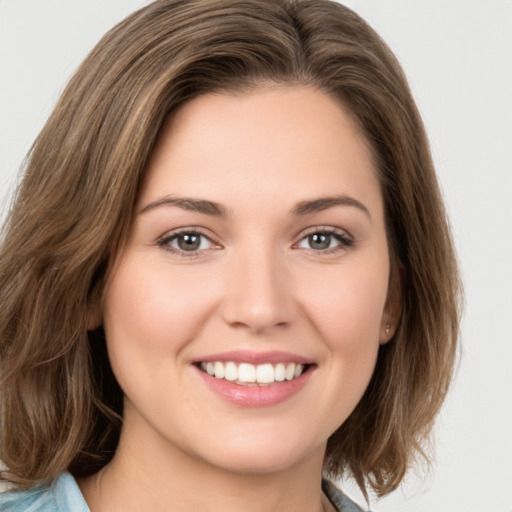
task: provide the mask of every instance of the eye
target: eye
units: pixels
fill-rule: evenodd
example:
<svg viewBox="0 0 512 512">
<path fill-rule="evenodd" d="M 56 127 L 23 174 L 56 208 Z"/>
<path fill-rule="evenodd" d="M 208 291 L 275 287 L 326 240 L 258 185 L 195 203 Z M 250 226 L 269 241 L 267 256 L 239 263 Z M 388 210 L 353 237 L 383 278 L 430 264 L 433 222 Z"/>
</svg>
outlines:
<svg viewBox="0 0 512 512">
<path fill-rule="evenodd" d="M 158 245 L 170 251 L 183 255 L 194 255 L 201 251 L 211 249 L 216 247 L 214 243 L 205 235 L 196 231 L 183 231 L 174 233 L 167 235 L 158 241 Z"/>
<path fill-rule="evenodd" d="M 307 249 L 319 252 L 331 252 L 348 248 L 353 244 L 352 239 L 345 233 L 332 228 L 330 229 L 325 229 L 313 231 L 302 238 L 297 245 L 298 248 Z"/>
</svg>

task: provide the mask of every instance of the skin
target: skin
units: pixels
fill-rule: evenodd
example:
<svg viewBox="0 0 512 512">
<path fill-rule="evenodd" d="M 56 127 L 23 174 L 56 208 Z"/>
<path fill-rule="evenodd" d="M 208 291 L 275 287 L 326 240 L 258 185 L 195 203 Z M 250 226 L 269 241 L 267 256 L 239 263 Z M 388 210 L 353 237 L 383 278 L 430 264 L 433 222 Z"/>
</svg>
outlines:
<svg viewBox="0 0 512 512">
<path fill-rule="evenodd" d="M 140 511 L 314 511 L 330 509 L 319 487 L 327 438 L 345 421 L 364 393 L 374 369 L 379 345 L 390 340 L 399 310 L 396 286 L 390 287 L 390 265 L 381 192 L 372 156 L 363 134 L 337 101 L 314 88 L 267 85 L 245 94 L 207 94 L 186 104 L 164 126 L 149 164 L 141 191 L 132 232 L 112 271 L 105 292 L 102 316 L 112 368 L 125 394 L 124 422 L 120 444 L 113 461 L 97 474 L 79 483 L 93 512 Z M 308 381 L 300 391 L 283 402 L 269 407 L 243 407 L 224 400 L 207 387 L 194 363 L 211 354 L 241 349 L 253 352 L 286 351 L 315 362 Z M 225 210 L 225 216 L 211 215 L 160 202 L 172 196 L 214 201 Z M 352 200 L 297 216 L 297 203 L 341 195 Z M 187 253 L 180 251 L 174 230 L 202 232 L 200 248 Z M 334 229 L 336 236 L 327 234 L 328 250 L 313 244 L 309 235 Z"/>
</svg>

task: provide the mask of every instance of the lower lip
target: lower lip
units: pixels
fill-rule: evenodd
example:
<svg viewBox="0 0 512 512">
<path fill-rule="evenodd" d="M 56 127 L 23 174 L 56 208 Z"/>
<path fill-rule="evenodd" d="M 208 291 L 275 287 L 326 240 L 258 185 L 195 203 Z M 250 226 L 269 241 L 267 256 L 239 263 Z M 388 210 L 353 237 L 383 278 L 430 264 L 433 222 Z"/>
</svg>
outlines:
<svg viewBox="0 0 512 512">
<path fill-rule="evenodd" d="M 283 402 L 299 392 L 306 384 L 313 371 L 312 365 L 302 374 L 297 378 L 290 381 L 276 382 L 269 385 L 258 385 L 254 384 L 246 385 L 239 385 L 227 380 L 213 377 L 196 367 L 197 372 L 212 391 L 222 398 L 236 405 L 243 407 L 269 407 Z"/>
</svg>

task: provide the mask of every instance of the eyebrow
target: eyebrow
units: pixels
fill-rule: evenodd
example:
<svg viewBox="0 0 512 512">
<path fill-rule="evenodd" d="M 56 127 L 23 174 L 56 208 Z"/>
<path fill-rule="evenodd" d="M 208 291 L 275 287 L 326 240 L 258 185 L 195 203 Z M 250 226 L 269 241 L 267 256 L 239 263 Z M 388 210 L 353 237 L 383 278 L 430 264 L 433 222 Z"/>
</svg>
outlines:
<svg viewBox="0 0 512 512">
<path fill-rule="evenodd" d="M 162 206 L 174 206 L 186 210 L 212 216 L 223 217 L 227 216 L 226 209 L 218 203 L 209 200 L 190 198 L 171 196 L 165 196 L 146 205 L 140 212 L 141 214 Z M 345 195 L 330 196 L 324 197 L 311 200 L 307 200 L 297 203 L 290 213 L 296 216 L 303 216 L 323 211 L 336 206 L 349 206 L 354 207 L 362 211 L 371 219 L 370 213 L 364 204 L 352 197 Z"/>
<path fill-rule="evenodd" d="M 371 219 L 371 216 L 369 211 L 364 204 L 352 197 L 344 195 L 337 195 L 335 196 L 329 196 L 311 200 L 299 202 L 294 208 L 291 213 L 294 215 L 301 216 L 319 212 L 337 206 L 349 206 L 354 207 L 362 211 Z"/>
<path fill-rule="evenodd" d="M 150 203 L 143 208 L 139 213 L 144 213 L 146 212 L 162 206 L 175 206 L 185 210 L 214 216 L 225 217 L 226 215 L 226 211 L 224 207 L 217 203 L 211 201 L 199 199 L 179 197 L 167 196 Z"/>
</svg>

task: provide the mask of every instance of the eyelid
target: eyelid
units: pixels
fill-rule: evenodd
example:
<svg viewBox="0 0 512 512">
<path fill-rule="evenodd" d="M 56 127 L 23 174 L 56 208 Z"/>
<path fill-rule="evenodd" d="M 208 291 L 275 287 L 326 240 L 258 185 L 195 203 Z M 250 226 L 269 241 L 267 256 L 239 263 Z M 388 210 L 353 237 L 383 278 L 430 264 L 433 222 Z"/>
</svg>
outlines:
<svg viewBox="0 0 512 512">
<path fill-rule="evenodd" d="M 340 242 L 340 245 L 330 249 L 321 250 L 310 249 L 308 250 L 318 254 L 322 253 L 327 254 L 341 250 L 346 250 L 352 247 L 354 243 L 354 238 L 347 230 L 331 226 L 324 226 L 320 225 L 318 226 L 313 226 L 302 231 L 297 235 L 296 239 L 297 241 L 293 244 L 293 248 L 299 248 L 298 245 L 307 237 L 313 234 L 328 234 L 337 237 Z"/>
<path fill-rule="evenodd" d="M 185 258 L 197 257 L 208 251 L 213 250 L 221 249 L 222 245 L 208 232 L 201 227 L 193 226 L 188 226 L 171 230 L 160 236 L 157 240 L 156 244 L 171 253 Z M 343 229 L 332 226 L 326 226 L 320 225 L 318 226 L 312 226 L 303 230 L 295 237 L 296 241 L 292 245 L 292 249 L 299 249 L 299 244 L 307 237 L 313 234 L 328 234 L 334 236 L 339 240 L 340 244 L 332 248 L 323 250 L 307 249 L 303 249 L 319 254 L 321 253 L 326 254 L 349 249 L 354 243 L 354 238 L 349 232 Z M 205 238 L 210 242 L 211 246 L 206 249 L 202 249 L 191 251 L 186 251 L 170 246 L 169 242 L 182 234 L 195 234 Z"/>
<path fill-rule="evenodd" d="M 174 229 L 167 232 L 158 238 L 156 243 L 160 247 L 169 252 L 186 258 L 197 257 L 206 251 L 219 249 L 223 247 L 216 241 L 212 235 L 208 233 L 202 228 L 193 226 Z M 178 249 L 169 245 L 170 241 L 171 241 L 179 236 L 185 234 L 193 234 L 201 236 L 207 239 L 212 246 L 207 249 L 202 249 L 194 251 L 186 251 Z"/>
<path fill-rule="evenodd" d="M 333 226 L 327 225 L 318 225 L 309 227 L 301 231 L 297 234 L 295 238 L 299 241 L 305 237 L 317 233 L 326 233 L 338 235 L 347 239 L 354 240 L 354 238 L 346 229 L 338 228 Z"/>
</svg>

